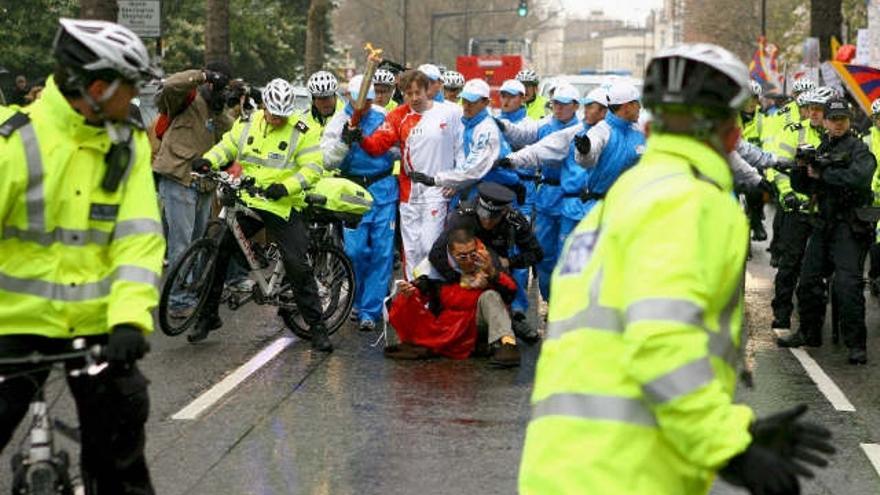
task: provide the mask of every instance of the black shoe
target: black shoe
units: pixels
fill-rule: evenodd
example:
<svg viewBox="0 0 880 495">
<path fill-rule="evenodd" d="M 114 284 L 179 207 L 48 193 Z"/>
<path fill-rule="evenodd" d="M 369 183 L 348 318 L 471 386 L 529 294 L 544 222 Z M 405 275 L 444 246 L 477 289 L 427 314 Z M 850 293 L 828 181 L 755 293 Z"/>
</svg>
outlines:
<svg viewBox="0 0 880 495">
<path fill-rule="evenodd" d="M 196 343 L 206 339 L 211 331 L 218 329 L 222 326 L 222 321 L 217 314 L 212 315 L 212 316 L 200 318 L 187 336 L 188 343 Z"/>
<path fill-rule="evenodd" d="M 770 266 L 774 268 L 778 268 L 779 264 L 779 262 L 778 257 L 771 255 L 770 261 L 769 262 Z"/>
<path fill-rule="evenodd" d="M 753 228 L 752 239 L 759 242 L 767 240 L 767 234 L 761 222 L 757 222 L 757 223 Z"/>
<path fill-rule="evenodd" d="M 772 330 L 773 329 L 790 329 L 791 325 L 790 324 L 790 320 L 777 319 L 775 317 L 771 325 Z"/>
<path fill-rule="evenodd" d="M 862 364 L 867 364 L 867 354 L 865 349 L 857 348 L 853 348 L 849 350 L 848 362 L 853 365 Z"/>
<path fill-rule="evenodd" d="M 519 338 L 529 345 L 533 344 L 540 340 L 540 335 L 537 330 L 537 329 L 528 324 L 525 314 L 518 311 L 513 313 L 512 320 L 512 330 L 515 336 Z"/>
<path fill-rule="evenodd" d="M 821 347 L 822 343 L 821 338 L 806 338 L 800 331 L 786 338 L 777 338 L 777 346 L 785 348 L 794 348 L 803 346 L 812 347 Z"/>
<path fill-rule="evenodd" d="M 322 324 L 311 326 L 311 336 L 312 334 L 311 343 L 312 349 L 321 352 L 326 352 L 328 353 L 333 351 L 333 346 L 328 336 L 327 328 Z"/>
<path fill-rule="evenodd" d="M 520 353 L 516 345 L 505 343 L 503 343 L 493 352 L 489 360 L 489 364 L 494 367 L 501 368 L 510 368 L 520 366 Z"/>
</svg>

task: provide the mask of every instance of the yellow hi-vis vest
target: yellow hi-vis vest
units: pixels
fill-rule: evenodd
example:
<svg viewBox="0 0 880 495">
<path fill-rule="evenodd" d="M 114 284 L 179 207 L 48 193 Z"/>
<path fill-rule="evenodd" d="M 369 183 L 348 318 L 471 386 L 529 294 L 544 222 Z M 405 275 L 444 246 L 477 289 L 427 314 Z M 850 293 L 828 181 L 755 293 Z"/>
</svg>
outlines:
<svg viewBox="0 0 880 495">
<path fill-rule="evenodd" d="M 763 125 L 763 131 L 761 135 L 761 146 L 765 151 L 768 150 L 778 136 L 779 133 L 783 132 L 785 126 L 792 123 L 800 121 L 800 117 L 798 107 L 794 101 L 791 101 L 777 111 L 774 115 L 765 117 Z"/>
<path fill-rule="evenodd" d="M 799 123 L 786 125 L 766 151 L 775 154 L 780 160 L 793 161 L 798 147 L 807 144 L 818 147 L 821 142 L 821 132 L 810 125 L 810 121 L 807 119 Z M 778 201 L 784 211 L 791 211 L 784 203 L 783 199 L 789 192 L 793 192 L 788 174 L 770 167 L 766 172 L 766 179 L 774 184 L 778 192 Z M 805 194 L 794 192 L 800 203 L 805 204 L 811 199 Z"/>
<path fill-rule="evenodd" d="M 531 103 L 524 103 L 526 109 L 526 113 L 528 117 L 536 121 L 547 115 L 547 105 L 548 101 L 546 97 L 537 94 L 535 98 Z"/>
<path fill-rule="evenodd" d="M 299 210 L 305 206 L 305 191 L 312 187 L 324 174 L 322 153 L 320 147 L 320 133 L 312 130 L 294 115 L 282 126 L 276 128 L 265 122 L 264 111 L 256 112 L 246 121 L 238 120 L 219 142 L 204 155 L 215 168 L 234 160 L 241 164 L 244 175 L 254 177 L 258 186 L 267 187 L 274 183 L 282 183 L 289 193 L 286 197 L 273 201 L 244 194 L 245 203 L 254 208 L 270 212 L 285 219 L 289 218 L 292 208 Z"/>
<path fill-rule="evenodd" d="M 880 130 L 876 126 L 872 126 L 869 134 L 864 137 L 863 140 L 870 150 L 879 161 L 880 159 Z M 874 194 L 874 199 L 873 206 L 880 206 L 880 167 L 878 167 L 874 174 L 872 182 L 872 190 Z"/>
<path fill-rule="evenodd" d="M 754 117 L 747 123 L 743 124 L 741 116 L 738 116 L 738 120 L 739 126 L 742 130 L 742 138 L 751 144 L 759 147 L 762 145 L 762 141 L 761 137 L 764 132 L 764 122 L 766 117 L 762 111 L 756 109 Z"/>
<path fill-rule="evenodd" d="M 533 415 L 527 430 L 518 486 L 522 494 L 692 495 L 708 493 L 716 472 L 752 442 L 748 429 L 754 417 L 749 407 L 732 404 L 737 376 L 735 365 L 741 343 L 743 274 L 748 242 L 748 224 L 732 192 L 733 180 L 725 159 L 706 145 L 690 137 L 654 133 L 640 162 L 622 177 L 568 238 L 553 275 L 547 335 L 538 361 L 532 399 Z"/>
<path fill-rule="evenodd" d="M 165 247 L 150 163 L 150 146 L 144 131 L 135 130 L 129 144 L 130 157 L 118 188 L 111 193 L 101 187 L 106 168 L 104 158 L 112 143 L 104 127 L 88 125 L 82 116 L 71 107 L 50 76 L 39 100 L 25 108 L 29 121 L 5 137 L 0 136 L 0 302 L 0 334 L 32 334 L 55 338 L 69 338 L 106 333 L 115 325 L 132 324 L 147 332 L 154 330 L 151 310 L 158 302 L 158 287 Z M 5 113 L 0 120 L 5 121 L 11 114 Z"/>
</svg>

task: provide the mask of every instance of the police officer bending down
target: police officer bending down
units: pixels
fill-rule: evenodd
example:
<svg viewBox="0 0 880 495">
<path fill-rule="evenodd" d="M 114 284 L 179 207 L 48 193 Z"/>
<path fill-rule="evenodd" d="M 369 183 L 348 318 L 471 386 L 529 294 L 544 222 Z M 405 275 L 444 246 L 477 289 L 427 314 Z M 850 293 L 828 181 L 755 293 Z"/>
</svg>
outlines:
<svg viewBox="0 0 880 495">
<path fill-rule="evenodd" d="M 807 243 L 798 291 L 800 328 L 792 337 L 778 340 L 779 346 L 796 347 L 803 345 L 818 347 L 822 345 L 822 329 L 827 303 L 827 277 L 833 272 L 832 296 L 839 305 L 840 327 L 849 351 L 849 364 L 863 364 L 867 363 L 865 309 L 862 277 L 865 259 L 873 234 L 873 225 L 857 218 L 856 209 L 872 203 L 871 183 L 876 163 L 866 145 L 850 131 L 852 112 L 845 99 L 834 98 L 827 101 L 824 122 L 827 131 L 814 156 L 802 159 L 808 166 L 796 168 L 792 173 L 791 184 L 796 191 L 815 196 L 819 209 L 816 228 Z"/>
<path fill-rule="evenodd" d="M 479 195 L 476 201 L 463 201 L 455 211 L 450 215 L 449 226 L 434 245 L 429 255 L 430 264 L 438 269 L 446 280 L 458 280 L 458 275 L 446 262 L 447 254 L 445 249 L 448 233 L 459 228 L 467 228 L 499 257 L 502 267 L 507 271 L 515 269 L 532 267 L 543 259 L 543 252 L 533 232 L 528 219 L 512 207 L 516 195 L 505 186 L 492 182 L 482 182 L 477 187 Z M 513 319 L 513 329 L 515 334 L 526 342 L 532 343 L 539 338 L 536 329 L 529 327 L 522 313 L 516 313 Z"/>
</svg>

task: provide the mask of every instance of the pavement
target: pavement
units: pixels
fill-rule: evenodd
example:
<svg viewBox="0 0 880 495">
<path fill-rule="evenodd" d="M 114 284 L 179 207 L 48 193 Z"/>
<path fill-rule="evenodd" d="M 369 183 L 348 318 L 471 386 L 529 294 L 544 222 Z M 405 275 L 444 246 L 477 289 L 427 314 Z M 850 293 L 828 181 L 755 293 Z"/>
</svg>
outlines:
<svg viewBox="0 0 880 495">
<path fill-rule="evenodd" d="M 151 336 L 152 351 L 141 366 L 151 381 L 151 414 L 147 429 L 147 454 L 157 493 L 205 495 L 246 494 L 514 494 L 525 427 L 529 417 L 529 394 L 539 347 L 524 347 L 522 368 L 496 371 L 485 360 L 400 362 L 383 359 L 378 333 L 362 333 L 348 324 L 332 337 L 337 350 L 329 355 L 312 353 L 308 343 L 294 338 L 270 308 L 251 305 L 234 313 L 223 311 L 224 327 L 199 345 L 189 345 L 183 336 L 172 338 L 158 332 Z M 880 313 L 877 300 L 868 296 L 869 365 L 854 367 L 846 364 L 846 348 L 831 345 L 826 323 L 826 346 L 805 352 L 817 365 L 811 368 L 826 391 L 821 390 L 792 351 L 777 348 L 770 327 L 773 270 L 769 267 L 764 243 L 754 243 L 747 279 L 747 324 L 751 334 L 748 355 L 755 379 L 754 388 L 740 387 L 737 399 L 752 406 L 760 416 L 802 403 L 809 404 L 808 418 L 833 430 L 838 451 L 830 466 L 802 485 L 804 494 L 880 494 L 880 452 L 873 466 L 866 452 L 880 449 L 880 428 Z M 47 388 L 47 397 L 58 400 L 52 410 L 56 417 L 76 424 L 72 404 L 57 377 Z M 16 438 L 0 457 L 0 493 L 9 492 L 8 460 L 25 431 L 20 427 Z M 719 482 L 711 494 L 730 495 L 747 493 Z M 77 446 L 60 437 L 57 444 L 74 453 Z"/>
</svg>

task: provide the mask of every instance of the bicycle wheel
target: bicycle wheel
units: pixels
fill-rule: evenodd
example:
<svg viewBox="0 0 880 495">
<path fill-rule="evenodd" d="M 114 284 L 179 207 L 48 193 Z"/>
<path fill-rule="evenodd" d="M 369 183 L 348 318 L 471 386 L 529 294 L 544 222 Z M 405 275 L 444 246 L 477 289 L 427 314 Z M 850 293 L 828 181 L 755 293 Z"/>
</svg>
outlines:
<svg viewBox="0 0 880 495">
<path fill-rule="evenodd" d="M 212 281 L 213 269 L 219 250 L 217 243 L 213 239 L 203 238 L 191 244 L 170 271 L 164 283 L 159 305 L 159 317 L 160 327 L 165 334 L 171 336 L 180 335 L 195 323 L 201 310 L 208 298 Z"/>
<path fill-rule="evenodd" d="M 342 250 L 332 246 L 319 246 L 309 249 L 309 260 L 313 270 L 317 285 L 323 313 L 323 320 L 329 334 L 335 333 L 347 319 L 353 304 L 355 292 L 355 278 L 352 264 Z M 279 314 L 287 327 L 297 336 L 307 340 L 311 338 L 311 330 L 297 310 L 279 309 Z"/>
</svg>

